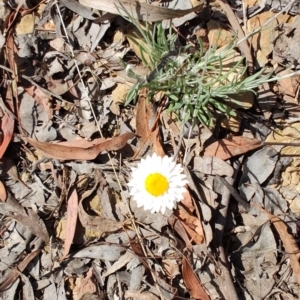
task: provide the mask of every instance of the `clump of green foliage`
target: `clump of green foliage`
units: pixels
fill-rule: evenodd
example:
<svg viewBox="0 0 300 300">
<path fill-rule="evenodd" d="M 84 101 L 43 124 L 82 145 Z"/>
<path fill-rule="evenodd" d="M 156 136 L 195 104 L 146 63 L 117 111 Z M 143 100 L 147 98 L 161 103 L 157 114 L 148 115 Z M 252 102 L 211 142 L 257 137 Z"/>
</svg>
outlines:
<svg viewBox="0 0 300 300">
<path fill-rule="evenodd" d="M 139 89 L 148 88 L 148 98 L 150 99 L 159 92 L 164 92 L 169 98 L 169 110 L 175 112 L 183 122 L 190 121 L 199 121 L 209 127 L 213 126 L 216 114 L 224 114 L 228 116 L 237 116 L 236 109 L 246 107 L 241 96 L 250 92 L 255 93 L 255 89 L 265 82 L 276 80 L 276 78 L 271 78 L 272 73 L 266 73 L 265 68 L 250 76 L 246 76 L 247 66 L 245 66 L 243 57 L 236 58 L 236 43 L 233 41 L 224 47 L 217 49 L 217 45 L 212 45 L 205 53 L 201 39 L 197 40 L 200 48 L 190 52 L 190 45 L 176 47 L 177 35 L 173 33 L 171 27 L 166 33 L 160 21 L 152 25 L 146 23 L 143 27 L 139 21 L 131 17 L 129 13 L 121 6 L 124 17 L 136 26 L 139 35 L 143 39 L 142 43 L 134 37 L 128 37 L 138 45 L 144 65 L 149 68 L 150 74 L 145 77 L 139 77 L 130 68 L 128 74 L 139 79 L 126 96 L 126 104 L 136 101 Z"/>
</svg>

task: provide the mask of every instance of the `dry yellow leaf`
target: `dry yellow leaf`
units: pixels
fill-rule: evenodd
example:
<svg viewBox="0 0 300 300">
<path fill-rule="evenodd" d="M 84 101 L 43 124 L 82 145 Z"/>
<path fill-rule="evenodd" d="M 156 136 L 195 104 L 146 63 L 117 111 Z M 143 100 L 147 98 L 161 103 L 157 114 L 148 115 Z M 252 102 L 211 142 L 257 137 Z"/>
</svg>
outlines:
<svg viewBox="0 0 300 300">
<path fill-rule="evenodd" d="M 241 118 L 238 116 L 235 117 L 231 116 L 227 117 L 229 118 L 224 118 L 221 122 L 221 126 L 233 132 L 239 132 L 241 123 Z"/>
<path fill-rule="evenodd" d="M 286 200 L 290 205 L 289 207 L 292 212 L 296 214 L 300 214 L 300 195 L 299 197 L 300 189 L 300 173 L 299 175 L 300 159 L 298 158 L 294 158 L 291 164 L 287 167 L 285 169 L 282 173 L 281 176 L 282 181 L 281 182 L 280 191 Z"/>
<path fill-rule="evenodd" d="M 300 143 L 300 122 L 295 122 L 297 123 L 290 124 L 282 130 L 277 129 L 274 131 L 267 137 L 266 142 L 281 143 Z M 285 146 L 281 151 L 282 154 L 290 156 L 296 156 L 300 155 L 300 147 L 296 146 Z"/>
<path fill-rule="evenodd" d="M 217 42 L 218 48 L 227 45 L 233 40 L 233 37 L 231 33 L 223 28 L 219 23 L 213 20 L 211 20 L 207 23 L 208 37 L 209 43 L 211 46 L 216 44 Z"/>
<path fill-rule="evenodd" d="M 18 35 L 25 34 L 29 34 L 33 33 L 34 29 L 35 21 L 36 17 L 32 14 L 28 14 L 28 15 L 23 16 L 20 21 L 16 26 L 16 34 Z"/>
<path fill-rule="evenodd" d="M 125 35 L 121 27 L 118 27 L 115 32 L 113 37 L 113 41 L 114 43 L 118 43 L 122 44 L 125 40 Z"/>
<path fill-rule="evenodd" d="M 112 96 L 113 102 L 117 104 L 123 104 L 125 102 L 126 96 L 130 88 L 128 84 L 125 84 L 121 83 L 119 84 L 118 84 L 114 90 L 113 89 Z"/>
<path fill-rule="evenodd" d="M 56 228 L 56 237 L 62 240 L 65 240 L 66 232 L 66 219 L 60 219 Z"/>
<path fill-rule="evenodd" d="M 292 213 L 293 212 L 294 214 L 298 214 L 299 216 L 300 212 L 300 199 L 298 198 L 294 198 L 296 199 L 292 200 L 289 207 Z"/>
<path fill-rule="evenodd" d="M 255 5 L 259 5 L 262 1 L 263 0 L 246 0 L 245 3 L 246 8 L 247 7 L 251 7 Z"/>
</svg>

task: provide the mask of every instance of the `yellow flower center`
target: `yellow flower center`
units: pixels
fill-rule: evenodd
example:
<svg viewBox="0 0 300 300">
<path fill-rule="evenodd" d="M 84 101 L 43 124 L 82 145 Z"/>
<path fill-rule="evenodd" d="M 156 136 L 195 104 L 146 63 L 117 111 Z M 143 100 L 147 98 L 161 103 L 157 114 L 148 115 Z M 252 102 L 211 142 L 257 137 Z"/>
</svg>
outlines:
<svg viewBox="0 0 300 300">
<path fill-rule="evenodd" d="M 156 196 L 160 196 L 164 194 L 168 189 L 169 185 L 168 181 L 166 177 L 159 173 L 156 173 L 148 175 L 145 181 L 145 187 L 148 193 L 149 192 L 151 195 Z"/>
</svg>

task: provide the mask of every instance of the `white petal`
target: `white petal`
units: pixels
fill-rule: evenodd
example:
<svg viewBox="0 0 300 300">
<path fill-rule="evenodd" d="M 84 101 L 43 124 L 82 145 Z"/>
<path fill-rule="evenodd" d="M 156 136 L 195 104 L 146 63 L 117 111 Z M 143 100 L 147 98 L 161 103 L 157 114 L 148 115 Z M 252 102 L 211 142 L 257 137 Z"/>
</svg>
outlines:
<svg viewBox="0 0 300 300">
<path fill-rule="evenodd" d="M 181 165 L 175 163 L 172 158 L 167 156 L 161 157 L 154 153 L 153 155 L 142 159 L 138 165 L 132 168 L 131 180 L 127 183 L 130 189 L 130 194 L 135 202 L 136 201 L 138 207 L 144 207 L 145 210 L 149 210 L 153 213 L 158 212 L 164 213 L 167 208 L 172 209 L 176 207 L 177 203 L 183 199 L 183 194 L 185 191 L 185 185 L 188 183 L 185 175 L 181 173 L 183 169 L 182 169 Z M 149 174 L 160 173 L 168 180 L 168 190 L 162 195 L 156 197 L 150 194 L 145 188 L 145 181 Z"/>
</svg>

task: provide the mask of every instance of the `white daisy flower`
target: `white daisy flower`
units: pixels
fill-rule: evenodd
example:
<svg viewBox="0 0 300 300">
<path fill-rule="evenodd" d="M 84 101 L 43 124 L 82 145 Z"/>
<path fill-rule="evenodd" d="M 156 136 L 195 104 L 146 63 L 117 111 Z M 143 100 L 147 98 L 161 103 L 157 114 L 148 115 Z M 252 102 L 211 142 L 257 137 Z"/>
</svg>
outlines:
<svg viewBox="0 0 300 300">
<path fill-rule="evenodd" d="M 148 156 L 144 159 L 142 159 L 136 168 L 132 168 L 131 179 L 128 184 L 130 188 L 130 194 L 136 202 L 138 207 L 144 207 L 145 210 L 151 210 L 151 213 L 158 212 L 164 213 L 166 208 L 173 209 L 179 201 L 183 200 L 183 194 L 185 190 L 185 186 L 187 183 L 186 176 L 182 172 L 182 167 L 174 162 L 171 157 L 166 156 L 161 157 L 154 153 L 152 156 Z"/>
</svg>

